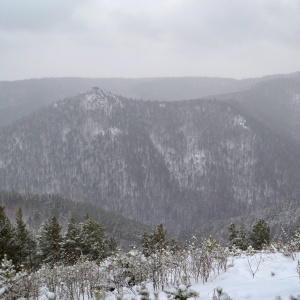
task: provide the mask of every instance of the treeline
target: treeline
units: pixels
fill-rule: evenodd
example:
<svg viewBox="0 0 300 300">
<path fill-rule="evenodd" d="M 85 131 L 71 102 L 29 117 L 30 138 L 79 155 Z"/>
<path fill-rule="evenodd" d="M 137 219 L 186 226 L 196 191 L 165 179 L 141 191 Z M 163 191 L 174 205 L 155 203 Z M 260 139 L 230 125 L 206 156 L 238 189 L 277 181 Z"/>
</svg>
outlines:
<svg viewBox="0 0 300 300">
<path fill-rule="evenodd" d="M 103 259 L 116 250 L 117 246 L 116 240 L 110 235 L 106 233 L 103 226 L 87 215 L 82 223 L 75 223 L 75 219 L 71 217 L 64 233 L 62 232 L 62 228 L 55 216 L 45 221 L 41 226 L 36 237 L 30 232 L 24 223 L 22 209 L 19 209 L 16 216 L 15 224 L 12 224 L 6 215 L 4 206 L 0 206 L 0 258 L 5 257 L 13 262 L 14 266 L 19 270 L 24 268 L 28 270 L 34 270 L 38 268 L 43 264 L 48 264 L 53 265 L 59 262 L 70 265 L 75 263 L 81 256 L 85 256 L 88 260 L 98 261 Z"/>
<path fill-rule="evenodd" d="M 0 206 L 0 258 L 3 258 L 5 254 L 7 259 L 11 259 L 17 269 L 22 269 L 33 270 L 37 269 L 43 264 L 47 264 L 54 265 L 58 263 L 62 263 L 66 265 L 74 265 L 82 256 L 91 261 L 100 261 L 114 253 L 117 248 L 117 243 L 115 238 L 111 235 L 106 233 L 103 225 L 96 221 L 87 214 L 83 221 L 78 223 L 71 216 L 64 232 L 56 216 L 49 218 L 43 222 L 38 231 L 37 234 L 33 234 L 27 227 L 23 219 L 23 213 L 21 207 L 17 212 L 15 221 L 13 224 L 6 215 L 4 206 Z M 234 223 L 229 226 L 229 241 L 228 246 L 246 250 L 250 246 L 256 250 L 261 250 L 264 245 L 269 245 L 270 241 L 270 229 L 264 220 L 259 220 L 253 227 L 252 231 L 247 232 L 245 226 L 241 225 L 239 231 Z M 162 224 L 156 227 L 154 231 L 149 233 L 144 230 L 143 234 L 136 237 L 139 241 L 141 245 L 141 251 L 146 257 L 158 252 L 161 252 L 167 249 L 175 251 L 183 247 L 176 241 L 167 237 L 167 233 Z"/>
<path fill-rule="evenodd" d="M 268 246 L 270 243 L 270 228 L 264 220 L 260 218 L 253 226 L 252 231 L 247 230 L 244 224 L 241 224 L 239 230 L 235 223 L 231 223 L 228 228 L 229 234 L 229 247 L 235 247 L 242 250 L 246 250 L 250 247 L 256 250 L 262 250 L 264 246 Z"/>
<path fill-rule="evenodd" d="M 115 237 L 122 246 L 128 248 L 130 244 L 136 243 L 138 231 L 143 230 L 148 230 L 147 226 L 141 223 L 127 218 L 121 215 L 111 212 L 105 210 L 100 207 L 87 203 L 79 203 L 55 194 L 40 194 L 42 195 L 28 193 L 22 194 L 12 190 L 13 191 L 0 191 L 0 205 L 5 206 L 5 211 L 8 218 L 13 222 L 16 214 L 16 207 L 21 207 L 22 209 L 24 220 L 29 230 L 33 232 L 36 235 L 42 223 L 46 220 L 51 218 L 55 215 L 63 230 L 64 231 L 67 227 L 69 219 L 70 219 L 72 215 L 77 223 L 83 222 L 86 214 L 96 221 L 101 223 L 105 228 L 107 232 Z"/>
<path fill-rule="evenodd" d="M 178 245 L 174 240 L 168 238 L 167 233 L 162 224 L 158 225 L 152 232 L 144 232 L 139 236 L 141 244 L 139 248 L 133 248 L 128 252 L 117 250 L 113 239 L 106 236 L 101 225 L 87 217 L 81 224 L 77 224 L 71 219 L 64 234 L 60 233 L 60 226 L 54 216 L 43 224 L 36 239 L 35 252 L 30 252 L 33 260 L 37 259 L 41 266 L 32 272 L 31 270 L 16 272 L 16 266 L 5 256 L 0 266 L 0 291 L 2 291 L 2 299 L 21 299 L 38 300 L 42 297 L 50 299 L 72 300 L 89 299 L 104 299 L 108 296 L 114 296 L 118 299 L 124 299 L 124 293 L 128 292 L 143 296 L 147 291 L 145 283 L 152 283 L 154 291 L 157 296 L 159 290 L 174 294 L 173 298 L 169 295 L 169 299 L 184 299 L 197 295 L 190 290 L 190 283 L 195 282 L 205 282 L 226 271 L 236 256 L 242 255 L 251 256 L 260 251 L 255 249 L 264 248 L 266 253 L 277 251 L 293 258 L 293 253 L 300 250 L 300 233 L 298 232 L 284 245 L 275 241 L 271 247 L 268 237 L 268 226 L 264 220 L 259 220 L 249 232 L 232 224 L 229 229 L 229 247 L 222 247 L 211 237 L 200 239 L 194 238 L 183 246 Z M 10 226 L 15 230 L 15 234 L 22 228 L 26 230 L 22 221 L 21 211 L 19 210 L 16 223 L 13 227 L 6 218 L 2 219 L 4 210 L 2 206 L 1 213 L 0 226 L 1 230 Z M 240 240 L 251 243 L 244 252 L 239 243 Z M 192 293 L 184 298 L 181 293 L 184 289 L 186 296 L 188 291 Z M 22 261 L 27 264 L 29 256 Z M 246 240 L 241 238 L 245 231 Z M 10 245 L 15 244 L 13 239 Z M 30 236 L 27 241 L 31 240 Z"/>
</svg>

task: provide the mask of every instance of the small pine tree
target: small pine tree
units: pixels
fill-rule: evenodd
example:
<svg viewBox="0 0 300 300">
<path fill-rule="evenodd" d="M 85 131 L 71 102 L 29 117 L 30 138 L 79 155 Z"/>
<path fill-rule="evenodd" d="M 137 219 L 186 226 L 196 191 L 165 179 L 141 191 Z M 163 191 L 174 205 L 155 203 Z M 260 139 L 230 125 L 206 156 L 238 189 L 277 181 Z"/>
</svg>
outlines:
<svg viewBox="0 0 300 300">
<path fill-rule="evenodd" d="M 61 227 L 58 222 L 56 217 L 54 216 L 45 223 L 41 227 L 38 238 L 38 243 L 39 255 L 43 263 L 49 263 L 53 264 L 57 262 L 61 259 L 61 244 L 62 240 L 61 231 Z"/>
<path fill-rule="evenodd" d="M 236 245 L 236 241 L 238 237 L 238 230 L 236 229 L 236 225 L 233 223 L 231 223 L 228 228 L 229 234 L 229 246 L 231 247 L 235 245 Z"/>
<path fill-rule="evenodd" d="M 17 296 L 21 293 L 20 289 L 17 285 L 18 281 L 18 276 L 16 276 L 16 271 L 12 261 L 7 259 L 6 255 L 5 255 L 0 266 L 0 299 L 17 299 Z"/>
<path fill-rule="evenodd" d="M 75 220 L 72 216 L 67 226 L 67 229 L 65 234 L 63 237 L 61 245 L 62 253 L 63 258 L 66 263 L 73 264 L 77 261 L 81 254 L 82 253 L 80 239 L 80 228 L 79 226 L 75 224 Z"/>
<path fill-rule="evenodd" d="M 250 238 L 252 247 L 257 250 L 262 250 L 264 244 L 269 245 L 270 243 L 270 228 L 263 219 L 260 219 L 253 227 L 252 234 L 251 232 Z"/>
<path fill-rule="evenodd" d="M 165 291 L 165 292 L 167 295 L 168 299 L 173 300 L 186 300 L 193 297 L 195 298 L 199 297 L 199 293 L 191 289 L 190 285 L 182 283 L 174 287 L 174 290 L 169 291 Z"/>
<path fill-rule="evenodd" d="M 247 237 L 247 233 L 245 225 L 246 224 L 242 224 L 240 227 L 239 234 L 236 246 L 242 250 L 244 250 L 244 251 L 248 248 L 249 244 Z"/>
<path fill-rule="evenodd" d="M 87 217 L 82 225 L 80 240 L 82 252 L 82 254 L 86 256 L 90 259 L 93 260 L 100 259 L 104 258 L 107 254 L 105 250 L 104 241 L 105 236 L 104 233 L 104 229 L 101 224 L 98 223 L 89 217 Z"/>
<path fill-rule="evenodd" d="M 140 238 L 141 241 L 142 251 L 145 256 L 149 256 L 153 253 L 157 252 L 161 252 L 167 248 L 171 248 L 173 250 L 177 248 L 176 244 L 174 240 L 169 240 L 167 237 L 167 233 L 162 224 L 159 224 L 152 233 L 148 234 L 148 233 L 144 231 Z"/>
</svg>

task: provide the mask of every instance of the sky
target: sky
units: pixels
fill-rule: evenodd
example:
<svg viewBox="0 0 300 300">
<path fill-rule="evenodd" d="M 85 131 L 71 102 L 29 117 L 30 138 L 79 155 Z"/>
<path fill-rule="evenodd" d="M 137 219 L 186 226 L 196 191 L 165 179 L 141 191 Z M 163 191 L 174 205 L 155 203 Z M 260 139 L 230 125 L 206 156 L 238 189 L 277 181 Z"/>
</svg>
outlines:
<svg viewBox="0 0 300 300">
<path fill-rule="evenodd" d="M 0 0 L 0 80 L 15 80 L 33 78 L 56 77 L 168 77 L 191 76 L 227 77 L 238 79 L 273 74 L 290 73 L 300 71 L 300 0 L 294 0 L 125 0 Z"/>
</svg>

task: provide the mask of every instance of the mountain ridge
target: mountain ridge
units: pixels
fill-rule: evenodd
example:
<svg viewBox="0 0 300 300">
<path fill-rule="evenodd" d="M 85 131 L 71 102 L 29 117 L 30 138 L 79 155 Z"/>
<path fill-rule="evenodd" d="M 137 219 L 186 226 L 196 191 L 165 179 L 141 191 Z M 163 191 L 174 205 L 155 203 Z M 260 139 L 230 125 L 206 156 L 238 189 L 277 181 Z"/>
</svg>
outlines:
<svg viewBox="0 0 300 300">
<path fill-rule="evenodd" d="M 27 115 L 31 112 L 43 106 L 76 94 L 89 89 L 94 86 L 98 86 L 103 89 L 110 90 L 115 94 L 138 99 L 151 100 L 176 100 L 193 99 L 215 95 L 240 91 L 244 90 L 254 85 L 259 82 L 263 82 L 274 77 L 297 77 L 297 73 L 293 74 L 279 75 L 272 75 L 259 78 L 251 78 L 239 80 L 230 78 L 198 77 L 132 78 L 79 78 L 75 77 L 57 78 L 29 79 L 25 80 L 0 82 L 0 126 L 6 125 L 19 118 Z"/>
<path fill-rule="evenodd" d="M 21 192 L 42 193 L 59 193 L 78 201 L 89 203 L 151 225 L 162 223 L 174 233 L 181 234 L 188 229 L 192 233 L 206 224 L 266 209 L 271 205 L 277 207 L 299 200 L 300 188 L 298 187 L 300 166 L 297 151 L 291 151 L 289 142 L 263 124 L 227 102 L 207 99 L 174 102 L 140 101 L 114 95 L 104 91 L 95 89 L 89 92 L 61 101 L 44 108 L 28 117 L 2 129 L 0 133 L 0 189 L 15 189 Z"/>
</svg>

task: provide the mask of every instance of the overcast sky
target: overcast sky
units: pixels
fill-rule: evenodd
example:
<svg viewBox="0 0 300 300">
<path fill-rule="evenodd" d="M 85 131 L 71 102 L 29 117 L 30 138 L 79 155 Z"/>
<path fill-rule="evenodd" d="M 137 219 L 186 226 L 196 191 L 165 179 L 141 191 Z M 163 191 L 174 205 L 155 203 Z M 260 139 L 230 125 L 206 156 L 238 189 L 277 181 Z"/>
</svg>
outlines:
<svg viewBox="0 0 300 300">
<path fill-rule="evenodd" d="M 86 77 L 149 77 L 182 76 L 199 76 L 245 78 L 277 73 L 287 73 L 300 71 L 300 0 L 79 0 L 0 0 L 0 80 L 11 80 L 31 78 L 71 76 Z"/>
</svg>

